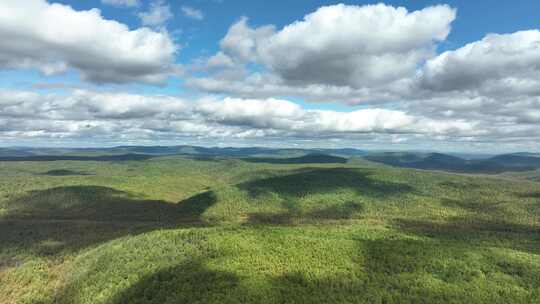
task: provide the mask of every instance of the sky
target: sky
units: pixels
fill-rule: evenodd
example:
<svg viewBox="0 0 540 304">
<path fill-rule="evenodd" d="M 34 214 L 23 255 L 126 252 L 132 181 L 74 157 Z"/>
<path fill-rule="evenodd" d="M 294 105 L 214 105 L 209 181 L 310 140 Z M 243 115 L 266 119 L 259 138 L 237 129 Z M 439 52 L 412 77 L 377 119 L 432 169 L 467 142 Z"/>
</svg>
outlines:
<svg viewBox="0 0 540 304">
<path fill-rule="evenodd" d="M 385 150 L 419 150 L 494 153 L 540 150 L 540 2 L 529 0 L 503 1 L 334 1 L 146 0 L 24 0 L 1 0 L 0 5 L 0 125 L 0 146 L 39 146 L 92 147 L 123 145 L 174 145 L 354 148 Z"/>
</svg>

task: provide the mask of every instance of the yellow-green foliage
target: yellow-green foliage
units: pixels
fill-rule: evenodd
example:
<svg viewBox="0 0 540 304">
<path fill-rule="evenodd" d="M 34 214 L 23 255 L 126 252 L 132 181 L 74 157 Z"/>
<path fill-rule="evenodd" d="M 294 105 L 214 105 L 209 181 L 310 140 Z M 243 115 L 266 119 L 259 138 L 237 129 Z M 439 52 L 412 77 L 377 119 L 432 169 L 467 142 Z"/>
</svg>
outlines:
<svg viewBox="0 0 540 304">
<path fill-rule="evenodd" d="M 161 157 L 143 161 L 109 162 L 73 161 L 36 162 L 0 162 L 0 303 L 404 303 L 540 303 L 540 183 L 503 177 L 469 176 L 386 167 L 354 160 L 346 164 L 275 164 L 228 159 L 198 160 L 176 157 Z"/>
</svg>

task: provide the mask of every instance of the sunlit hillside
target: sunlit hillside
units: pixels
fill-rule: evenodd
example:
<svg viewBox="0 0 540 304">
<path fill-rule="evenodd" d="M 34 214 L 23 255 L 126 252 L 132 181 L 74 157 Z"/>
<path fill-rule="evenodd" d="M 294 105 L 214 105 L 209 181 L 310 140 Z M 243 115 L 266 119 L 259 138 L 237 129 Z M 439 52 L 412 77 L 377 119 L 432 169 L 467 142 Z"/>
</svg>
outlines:
<svg viewBox="0 0 540 304">
<path fill-rule="evenodd" d="M 540 296 L 540 196 L 538 183 L 495 176 L 471 176 L 393 168 L 355 158 L 346 162 L 289 164 L 280 158 L 276 163 L 268 158 L 254 160 L 225 157 L 198 160 L 169 155 L 145 160 L 97 161 L 1 162 L 0 297 L 3 303 L 324 303 L 415 303 L 419 302 L 532 303 Z"/>
</svg>

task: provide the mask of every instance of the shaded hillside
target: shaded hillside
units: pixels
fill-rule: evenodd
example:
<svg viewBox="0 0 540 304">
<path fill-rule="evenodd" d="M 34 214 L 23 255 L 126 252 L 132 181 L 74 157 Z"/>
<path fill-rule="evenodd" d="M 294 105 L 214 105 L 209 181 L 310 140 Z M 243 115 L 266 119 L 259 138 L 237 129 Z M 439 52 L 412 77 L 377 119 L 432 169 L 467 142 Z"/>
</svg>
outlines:
<svg viewBox="0 0 540 304">
<path fill-rule="evenodd" d="M 397 152 L 387 152 L 383 153 L 370 155 L 363 157 L 368 160 L 393 166 L 411 168 L 431 170 L 439 170 L 455 172 L 472 173 L 488 173 L 492 174 L 513 171 L 526 171 L 533 170 L 540 167 L 540 158 L 536 157 L 512 154 L 496 156 L 488 159 L 472 160 L 466 160 L 458 157 L 440 153 L 419 153 Z"/>
<path fill-rule="evenodd" d="M 263 157 L 244 158 L 243 160 L 248 162 L 257 163 L 262 163 L 285 164 L 298 164 L 321 163 L 346 163 L 348 160 L 345 158 L 336 156 L 321 154 L 310 154 L 303 156 L 299 157 L 287 158 L 261 158 Z"/>
<path fill-rule="evenodd" d="M 85 161 L 112 161 L 143 160 L 158 156 L 181 155 L 192 157 L 198 159 L 210 159 L 224 157 L 241 158 L 248 162 L 259 162 L 281 164 L 325 163 L 345 163 L 349 157 L 362 157 L 371 161 L 399 167 L 469 173 L 482 173 L 495 174 L 505 172 L 519 172 L 540 169 L 540 155 L 531 153 L 518 153 L 506 154 L 483 158 L 477 156 L 464 158 L 456 154 L 433 153 L 425 152 L 368 152 L 361 150 L 349 148 L 337 149 L 291 149 L 256 147 L 206 147 L 183 145 L 177 146 L 122 146 L 106 148 L 0 148 L 0 161 L 55 161 L 62 160 Z"/>
<path fill-rule="evenodd" d="M 368 154 L 364 151 L 350 148 L 336 149 L 301 149 L 279 148 L 253 147 L 207 147 L 183 145 L 177 146 L 122 146 L 106 148 L 32 148 L 26 147 L 0 148 L 0 158 L 22 157 L 35 156 L 60 156 L 58 155 L 81 156 L 112 155 L 136 154 L 159 155 L 185 155 L 196 156 L 245 157 L 298 157 L 310 154 L 328 154 L 344 156 L 360 156 Z"/>
<path fill-rule="evenodd" d="M 50 170 L 46 172 L 42 173 L 43 175 L 54 176 L 74 176 L 87 175 L 89 174 L 85 172 L 81 172 L 65 169 L 53 169 L 55 170 Z"/>
<path fill-rule="evenodd" d="M 489 159 L 489 161 L 495 162 L 503 165 L 515 167 L 529 167 L 540 168 L 540 155 L 531 153 L 515 153 L 511 154 L 506 154 L 495 156 Z"/>
<path fill-rule="evenodd" d="M 349 148 L 337 149 L 302 149 L 280 148 L 252 147 L 211 147 L 189 146 L 123 146 L 112 149 L 121 149 L 126 152 L 150 154 L 169 155 L 175 154 L 186 155 L 211 156 L 217 156 L 248 157 L 255 156 L 262 157 L 267 156 L 298 157 L 310 154 L 329 154 L 345 156 L 360 156 L 368 154 L 361 150 Z"/>
<path fill-rule="evenodd" d="M 150 155 L 138 154 L 122 154 L 120 155 L 110 155 L 88 156 L 59 155 L 43 155 L 21 156 L 15 156 L 11 157 L 5 156 L 0 157 L 0 161 L 9 161 L 7 162 L 16 161 L 62 161 L 66 160 L 71 161 L 136 161 L 145 160 L 154 157 Z"/>
</svg>

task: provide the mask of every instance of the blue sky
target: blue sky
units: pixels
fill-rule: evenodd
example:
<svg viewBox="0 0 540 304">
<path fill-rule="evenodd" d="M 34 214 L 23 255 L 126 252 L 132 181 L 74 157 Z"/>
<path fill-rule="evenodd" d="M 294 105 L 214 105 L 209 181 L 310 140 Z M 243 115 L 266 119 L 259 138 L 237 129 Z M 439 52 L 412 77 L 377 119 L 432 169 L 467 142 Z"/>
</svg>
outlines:
<svg viewBox="0 0 540 304">
<path fill-rule="evenodd" d="M 177 61 L 185 63 L 205 52 L 212 53 L 218 49 L 218 42 L 226 34 L 228 27 L 243 16 L 248 16 L 253 26 L 269 24 L 274 24 L 278 27 L 282 27 L 295 21 L 322 6 L 341 3 L 353 5 L 376 4 L 382 1 L 315 1 L 310 0 L 294 1 L 253 1 L 231 0 L 196 0 L 194 1 L 169 1 L 170 9 L 180 15 L 169 22 L 168 27 L 171 31 L 178 30 L 182 31 L 178 38 L 184 46 Z M 441 46 L 441 50 L 454 48 L 481 39 L 486 33 L 509 33 L 524 29 L 538 28 L 540 21 L 540 2 L 531 0 L 503 1 L 466 1 L 427 1 L 423 0 L 403 1 L 383 1 L 385 4 L 405 7 L 411 10 L 417 10 L 431 5 L 444 4 L 457 8 L 458 14 L 446 43 Z M 120 21 L 135 29 L 141 25 L 135 13 L 139 8 L 128 9 L 109 5 L 104 5 L 98 0 L 72 1 L 53 1 L 66 4 L 80 10 L 99 8 L 106 18 Z M 195 8 L 204 12 L 205 18 L 202 22 L 181 16 L 181 7 L 186 5 Z M 143 1 L 142 8 L 149 2 Z"/>
<path fill-rule="evenodd" d="M 26 1 L 7 0 L 0 8 L 9 14 L 0 15 L 0 31 L 11 44 L 0 49 L 0 145 L 108 146 L 118 144 L 181 144 L 224 145 L 341 146 L 377 149 L 418 149 L 469 152 L 539 150 L 540 94 L 535 88 L 540 81 L 540 1 L 328 1 L 152 0 Z M 27 12 L 29 17 L 25 21 L 13 17 Z"/>
</svg>

